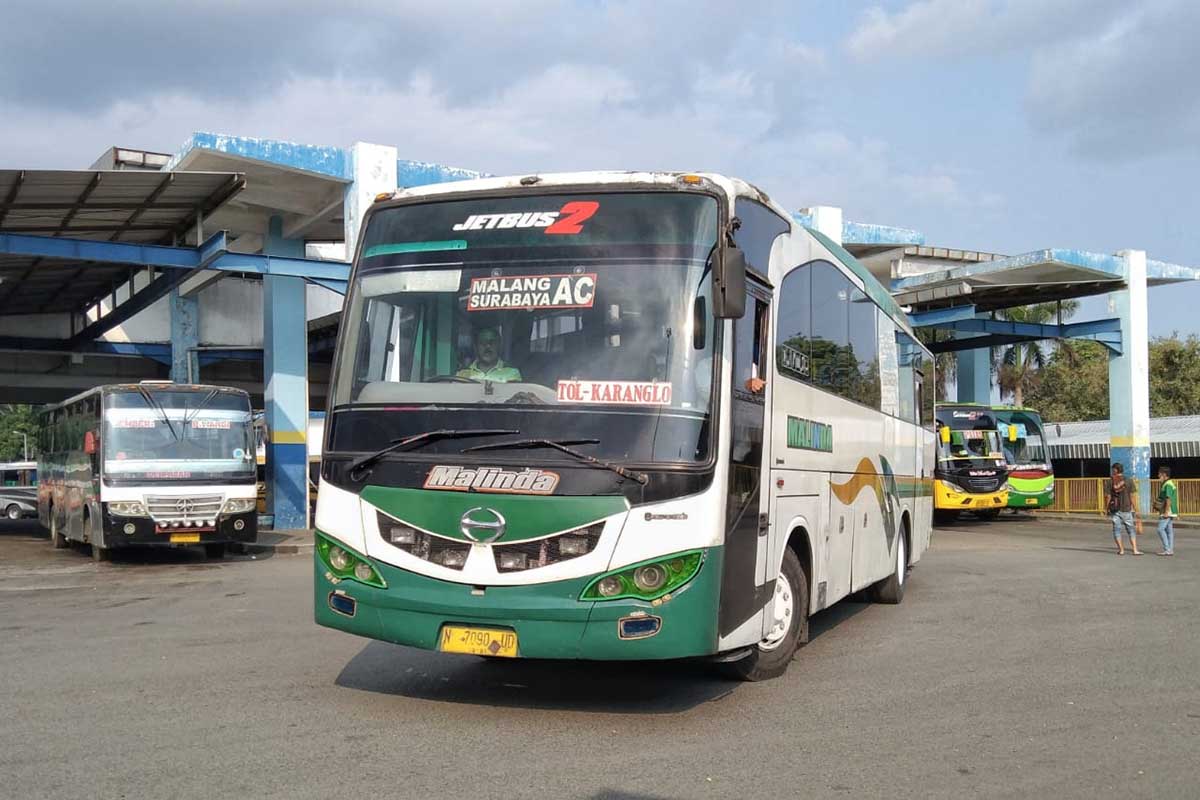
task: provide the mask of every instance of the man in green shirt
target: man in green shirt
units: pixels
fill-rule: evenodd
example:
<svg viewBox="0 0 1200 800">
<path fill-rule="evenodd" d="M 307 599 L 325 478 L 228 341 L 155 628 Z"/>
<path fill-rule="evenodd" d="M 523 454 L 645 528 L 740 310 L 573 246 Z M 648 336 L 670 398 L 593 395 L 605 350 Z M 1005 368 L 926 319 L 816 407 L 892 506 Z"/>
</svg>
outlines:
<svg viewBox="0 0 1200 800">
<path fill-rule="evenodd" d="M 457 376 L 479 381 L 508 382 L 519 382 L 523 379 L 519 370 L 506 364 L 500 359 L 501 337 L 499 332 L 496 328 L 486 327 L 476 332 L 475 339 L 476 358 L 472 363 L 457 372 Z"/>
<path fill-rule="evenodd" d="M 1178 515 L 1178 493 L 1177 486 L 1174 481 L 1170 479 L 1170 468 L 1162 465 L 1157 472 L 1162 483 L 1156 503 L 1160 516 L 1158 527 L 1158 533 L 1163 545 L 1163 550 L 1158 554 L 1164 556 L 1173 556 L 1174 534 L 1173 522 Z"/>
</svg>

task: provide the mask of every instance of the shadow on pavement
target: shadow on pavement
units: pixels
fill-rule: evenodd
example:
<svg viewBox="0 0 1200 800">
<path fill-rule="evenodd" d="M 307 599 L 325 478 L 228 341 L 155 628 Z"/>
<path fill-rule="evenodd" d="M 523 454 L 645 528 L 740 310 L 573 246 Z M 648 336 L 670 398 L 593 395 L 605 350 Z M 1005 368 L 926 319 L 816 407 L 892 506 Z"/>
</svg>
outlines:
<svg viewBox="0 0 1200 800">
<path fill-rule="evenodd" d="M 0 519 L 0 537 L 12 537 L 48 539 L 48 534 L 40 525 L 36 518 L 24 518 L 16 521 L 5 519 Z"/>
<path fill-rule="evenodd" d="M 647 662 L 598 662 L 489 659 L 424 651 L 371 641 L 345 667 L 336 680 L 338 686 L 379 693 L 446 702 L 503 707 L 612 713 L 661 714 L 679 713 L 729 695 L 738 685 L 720 676 L 712 663 L 692 661 Z"/>
</svg>

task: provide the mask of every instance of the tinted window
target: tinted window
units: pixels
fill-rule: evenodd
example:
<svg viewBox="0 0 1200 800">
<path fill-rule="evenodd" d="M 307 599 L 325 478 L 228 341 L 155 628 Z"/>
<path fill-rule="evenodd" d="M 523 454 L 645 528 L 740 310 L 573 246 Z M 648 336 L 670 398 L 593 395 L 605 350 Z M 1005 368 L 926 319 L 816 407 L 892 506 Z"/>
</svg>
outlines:
<svg viewBox="0 0 1200 800">
<path fill-rule="evenodd" d="M 847 348 L 843 354 L 846 378 L 846 397 L 876 409 L 880 408 L 880 386 L 876 316 L 877 306 L 860 290 L 854 287 L 850 292 L 850 300 L 848 310 L 848 325 Z"/>
<path fill-rule="evenodd" d="M 848 337 L 849 302 L 852 285 L 839 269 L 826 262 L 817 262 L 812 265 L 810 361 L 812 380 L 817 385 L 845 396 L 849 384 L 844 354 L 849 345 Z"/>
<path fill-rule="evenodd" d="M 805 265 L 787 274 L 782 282 L 779 293 L 778 331 L 776 361 L 777 371 L 786 376 L 808 381 L 811 377 L 810 362 L 811 307 L 810 303 L 812 280 L 812 265 Z"/>
<path fill-rule="evenodd" d="M 764 275 L 768 274 L 770 252 L 776 238 L 790 229 L 790 223 L 762 204 L 744 197 L 737 197 L 735 207 L 735 215 L 741 223 L 734 235 L 735 242 L 745 255 L 751 267 Z"/>
<path fill-rule="evenodd" d="M 897 331 L 896 336 L 899 366 L 898 379 L 899 401 L 899 416 L 903 419 L 913 422 L 917 422 L 918 418 L 916 389 L 917 385 L 917 373 L 919 369 L 921 360 L 921 352 L 914 341 L 905 333 Z"/>
</svg>

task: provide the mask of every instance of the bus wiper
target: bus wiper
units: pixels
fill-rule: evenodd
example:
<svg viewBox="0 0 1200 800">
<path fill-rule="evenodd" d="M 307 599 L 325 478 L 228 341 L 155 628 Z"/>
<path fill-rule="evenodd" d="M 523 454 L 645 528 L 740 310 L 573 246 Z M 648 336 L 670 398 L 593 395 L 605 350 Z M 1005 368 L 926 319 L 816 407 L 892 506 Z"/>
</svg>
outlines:
<svg viewBox="0 0 1200 800">
<path fill-rule="evenodd" d="M 463 430 L 447 429 L 439 429 L 396 440 L 382 449 L 358 459 L 349 465 L 349 473 L 353 479 L 356 475 L 361 476 L 363 469 L 385 455 L 414 448 L 435 440 L 445 438 L 463 438 L 475 436 L 486 436 L 519 434 L 520 430 L 506 429 L 467 429 Z"/>
<path fill-rule="evenodd" d="M 184 420 L 185 425 L 196 419 L 201 411 L 217 396 L 219 390 L 211 389 L 202 400 L 190 413 L 186 413 Z"/>
<path fill-rule="evenodd" d="M 138 384 L 137 388 L 140 393 L 149 407 L 157 411 L 162 419 L 167 425 L 176 442 L 181 440 L 164 408 L 144 387 Z"/>
<path fill-rule="evenodd" d="M 627 469 L 618 465 L 594 457 L 573 449 L 567 445 L 599 443 L 599 439 L 580 439 L 556 441 L 547 439 L 525 439 L 481 445 L 466 448 L 462 452 L 493 450 L 513 448 L 514 449 L 549 447 L 572 456 L 584 462 L 600 468 L 607 469 L 626 479 L 631 479 L 643 485 L 647 484 L 649 479 L 645 473 Z"/>
</svg>

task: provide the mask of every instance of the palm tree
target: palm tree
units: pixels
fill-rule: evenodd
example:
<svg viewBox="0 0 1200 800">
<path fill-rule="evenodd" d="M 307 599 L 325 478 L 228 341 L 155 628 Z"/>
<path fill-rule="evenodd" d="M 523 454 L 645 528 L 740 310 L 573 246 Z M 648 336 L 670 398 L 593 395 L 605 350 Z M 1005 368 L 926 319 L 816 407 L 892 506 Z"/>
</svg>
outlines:
<svg viewBox="0 0 1200 800">
<path fill-rule="evenodd" d="M 1014 405 L 1023 405 L 1025 391 L 1036 385 L 1040 372 L 1047 360 L 1048 354 L 1043 342 L 1033 341 L 1015 343 L 1001 349 L 997 366 L 998 383 L 1002 394 L 1012 395 Z M 1060 303 L 1044 303 L 1008 309 L 998 312 L 999 317 L 1008 321 L 1038 324 L 1060 323 L 1078 310 L 1078 302 L 1073 300 Z"/>
</svg>

